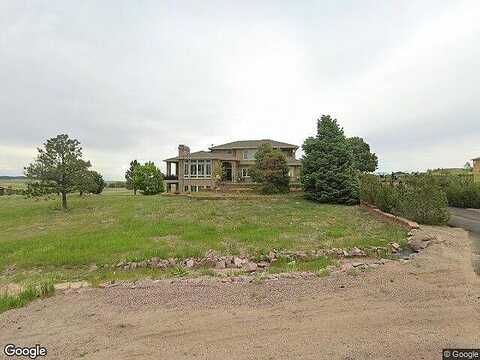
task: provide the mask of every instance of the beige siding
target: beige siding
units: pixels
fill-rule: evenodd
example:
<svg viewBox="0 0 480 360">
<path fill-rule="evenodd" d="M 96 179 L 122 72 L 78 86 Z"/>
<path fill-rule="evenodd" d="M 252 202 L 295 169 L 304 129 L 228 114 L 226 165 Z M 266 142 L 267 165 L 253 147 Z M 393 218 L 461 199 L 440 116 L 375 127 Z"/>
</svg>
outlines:
<svg viewBox="0 0 480 360">
<path fill-rule="evenodd" d="M 474 178 L 475 182 L 480 182 L 480 160 L 475 160 L 473 163 L 473 168 Z"/>
</svg>

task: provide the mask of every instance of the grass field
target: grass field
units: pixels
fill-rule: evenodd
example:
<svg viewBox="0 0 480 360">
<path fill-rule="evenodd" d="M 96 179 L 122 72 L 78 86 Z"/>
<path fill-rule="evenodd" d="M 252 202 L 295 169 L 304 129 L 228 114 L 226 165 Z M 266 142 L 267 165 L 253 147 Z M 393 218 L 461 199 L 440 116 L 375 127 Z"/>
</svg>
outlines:
<svg viewBox="0 0 480 360">
<path fill-rule="evenodd" d="M 10 188 L 15 190 L 19 189 L 20 190 L 26 189 L 27 187 L 27 181 L 23 179 L 0 179 L 0 186 L 6 188 Z"/>
<path fill-rule="evenodd" d="M 124 189 L 107 190 L 101 195 L 80 197 L 76 195 L 69 196 L 70 211 L 61 212 L 59 199 L 39 200 L 25 199 L 19 196 L 0 196 L 0 272 L 15 265 L 15 276 L 8 275 L 8 281 L 21 281 L 53 275 L 54 281 L 85 277 L 90 264 L 114 264 L 122 260 L 140 260 L 156 256 L 160 258 L 202 256 L 210 249 L 226 254 L 247 254 L 253 256 L 266 253 L 273 248 L 278 249 L 303 250 L 337 247 L 350 248 L 355 247 L 384 246 L 393 241 L 401 244 L 405 242 L 406 231 L 398 226 L 382 223 L 359 208 L 318 204 L 304 200 L 299 194 L 276 197 L 263 197 L 252 200 L 198 200 L 181 197 L 159 196 L 133 196 Z"/>
</svg>

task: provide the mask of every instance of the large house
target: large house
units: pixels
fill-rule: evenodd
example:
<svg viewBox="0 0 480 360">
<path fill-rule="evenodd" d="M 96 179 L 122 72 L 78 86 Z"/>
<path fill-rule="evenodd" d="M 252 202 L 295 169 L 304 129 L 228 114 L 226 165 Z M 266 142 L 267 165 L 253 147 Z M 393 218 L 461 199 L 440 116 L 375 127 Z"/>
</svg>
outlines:
<svg viewBox="0 0 480 360">
<path fill-rule="evenodd" d="M 178 145 L 178 156 L 164 160 L 167 166 L 166 183 L 166 188 L 167 192 L 196 192 L 202 190 L 214 189 L 215 185 L 214 179 L 212 175 L 218 167 L 222 166 L 225 176 L 223 183 L 240 186 L 252 182 L 249 174 L 249 170 L 254 163 L 254 157 L 257 150 L 262 144 L 268 143 L 274 148 L 281 150 L 286 156 L 289 169 L 289 174 L 292 183 L 298 183 L 300 174 L 300 161 L 294 157 L 298 146 L 282 142 L 266 139 L 262 140 L 248 140 L 236 141 L 220 145 L 210 147 L 208 151 L 190 152 L 190 148 L 185 145 Z"/>
<path fill-rule="evenodd" d="M 480 157 L 473 159 L 473 167 L 474 181 L 476 182 L 480 182 Z"/>
</svg>

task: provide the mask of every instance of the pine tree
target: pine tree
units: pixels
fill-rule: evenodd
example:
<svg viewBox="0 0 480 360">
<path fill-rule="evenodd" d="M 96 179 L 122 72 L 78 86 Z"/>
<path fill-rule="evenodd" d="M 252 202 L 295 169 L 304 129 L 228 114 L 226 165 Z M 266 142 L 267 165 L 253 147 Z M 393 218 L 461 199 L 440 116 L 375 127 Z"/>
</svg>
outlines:
<svg viewBox="0 0 480 360">
<path fill-rule="evenodd" d="M 322 115 L 317 126 L 317 136 L 307 138 L 303 145 L 304 155 L 302 161 L 302 172 L 301 179 L 305 193 L 307 198 L 324 203 L 353 204 L 358 202 L 358 182 L 355 173 L 351 151 L 343 130 L 338 124 L 336 119 L 332 119 L 329 115 Z"/>
</svg>

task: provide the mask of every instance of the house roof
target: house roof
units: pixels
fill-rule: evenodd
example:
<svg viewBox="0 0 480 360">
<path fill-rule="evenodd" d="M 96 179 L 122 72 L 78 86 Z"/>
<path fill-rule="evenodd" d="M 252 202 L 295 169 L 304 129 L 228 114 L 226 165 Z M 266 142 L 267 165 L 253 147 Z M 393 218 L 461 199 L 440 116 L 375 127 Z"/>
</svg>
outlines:
<svg viewBox="0 0 480 360">
<path fill-rule="evenodd" d="M 480 157 L 476 157 L 478 158 L 471 159 L 474 161 L 480 160 Z"/>
<path fill-rule="evenodd" d="M 230 149 L 253 148 L 257 148 L 263 144 L 267 143 L 271 145 L 272 147 L 277 148 L 289 148 L 296 149 L 299 147 L 296 145 L 290 144 L 269 139 L 263 139 L 261 140 L 246 140 L 236 141 L 215 146 L 208 148 L 211 150 L 226 150 Z"/>
<path fill-rule="evenodd" d="M 192 152 L 189 156 L 181 157 L 179 156 L 163 160 L 165 161 L 172 162 L 177 161 L 183 159 L 193 159 L 191 160 L 200 159 L 202 160 L 207 159 L 230 160 L 234 160 L 236 159 L 232 156 L 234 155 L 226 154 L 218 154 L 210 152 L 204 151 L 200 151 L 196 152 Z"/>
</svg>

